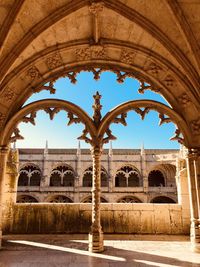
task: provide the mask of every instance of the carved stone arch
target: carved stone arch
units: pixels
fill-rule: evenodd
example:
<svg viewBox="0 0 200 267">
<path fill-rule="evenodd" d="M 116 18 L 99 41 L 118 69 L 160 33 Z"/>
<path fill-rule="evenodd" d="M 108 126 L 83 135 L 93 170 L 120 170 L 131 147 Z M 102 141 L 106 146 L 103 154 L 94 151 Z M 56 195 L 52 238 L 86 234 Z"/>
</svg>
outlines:
<svg viewBox="0 0 200 267">
<path fill-rule="evenodd" d="M 138 25 L 146 32 L 147 32 L 164 47 L 168 50 L 168 53 L 172 54 L 179 64 L 182 65 L 194 80 L 197 79 L 198 75 L 188 59 L 175 43 L 163 32 L 155 25 L 148 19 L 135 10 L 130 8 L 119 1 L 115 1 L 115 3 L 111 0 L 103 1 L 105 8 L 109 9 L 126 18 L 133 23 Z M 8 68 L 12 65 L 15 60 L 22 52 L 25 48 L 29 46 L 34 39 L 41 35 L 41 33 L 47 30 L 51 27 L 57 22 L 61 20 L 75 11 L 79 10 L 79 9 L 89 5 L 87 0 L 80 1 L 78 0 L 74 0 L 72 4 L 64 6 L 59 8 L 53 12 L 48 16 L 44 18 L 35 25 L 31 29 L 34 34 L 29 33 L 24 35 L 24 36 L 16 46 L 15 49 L 15 53 L 11 52 L 4 67 L 4 72 L 2 68 L 2 73 L 5 73 Z M 5 63 L 5 59 L 0 63 Z"/>
<path fill-rule="evenodd" d="M 20 122 L 29 122 L 35 125 L 35 120 L 37 110 L 43 110 L 49 114 L 51 119 L 53 119 L 54 115 L 61 110 L 67 111 L 69 120 L 68 125 L 75 123 L 82 123 L 86 126 L 85 131 L 91 135 L 89 136 L 94 136 L 96 132 L 95 126 L 91 119 L 86 112 L 76 105 L 70 102 L 62 100 L 54 99 L 49 99 L 45 100 L 37 101 L 26 106 L 20 110 L 10 119 L 5 128 L 3 132 L 2 137 L 0 144 L 3 145 L 8 145 L 10 141 L 15 141 L 18 139 L 24 139 L 19 133 L 19 131 L 17 127 Z M 11 136 L 14 132 L 15 136 L 13 139 Z M 74 114 L 78 117 L 74 117 L 73 113 Z"/>
<path fill-rule="evenodd" d="M 150 100 L 137 100 L 133 101 L 129 101 L 120 105 L 108 112 L 102 120 L 101 124 L 98 130 L 98 135 L 102 140 L 103 142 L 107 142 L 105 135 L 110 124 L 115 123 L 121 123 L 126 126 L 126 120 L 127 112 L 133 111 L 137 113 L 141 116 L 141 119 L 144 119 L 145 115 L 150 111 L 153 110 L 158 112 L 160 120 L 159 125 L 164 123 L 173 122 L 177 127 L 175 134 L 170 140 L 176 140 L 183 144 L 187 147 L 190 147 L 192 142 L 197 142 L 197 139 L 192 139 L 192 134 L 190 129 L 182 117 L 178 114 L 172 109 L 165 105 L 159 102 Z M 183 137 L 179 136 L 182 134 Z"/>
<path fill-rule="evenodd" d="M 5 106 L 5 101 L 2 103 L 7 111 L 5 112 L 11 116 L 19 107 L 23 105 L 24 101 L 36 90 L 36 91 L 43 87 L 45 83 L 64 75 L 73 78 L 73 72 L 95 67 L 98 68 L 116 69 L 130 73 L 139 77 L 145 82 L 152 84 L 151 88 L 156 90 L 160 89 L 163 93 L 165 90 L 169 102 L 177 112 L 183 115 L 186 121 L 192 125 L 193 133 L 200 136 L 200 132 L 197 131 L 196 124 L 198 124 L 198 120 L 199 116 L 198 111 L 199 104 L 197 100 L 197 92 L 194 90 L 192 94 L 192 87 L 190 83 L 185 83 L 186 80 L 184 75 L 178 78 L 174 69 L 169 71 L 170 67 L 165 65 L 159 57 L 156 62 L 152 54 L 150 61 L 146 61 L 147 66 L 144 66 L 144 62 L 143 59 L 140 67 L 139 62 L 130 64 L 122 62 L 120 57 L 114 57 L 114 55 L 120 55 L 124 50 L 124 46 L 117 44 L 114 45 L 110 44 L 106 44 L 98 49 L 104 49 L 107 54 L 107 58 L 94 58 L 90 57 L 89 59 L 80 61 L 77 57 L 76 53 L 77 49 L 89 49 L 92 51 L 93 47 L 87 44 L 74 46 L 73 47 L 68 45 L 68 47 L 57 46 L 53 49 L 58 49 L 64 62 L 65 68 L 62 66 L 51 69 L 45 68 L 41 63 L 52 56 L 55 53 L 48 49 L 48 55 L 41 54 L 31 60 L 31 59 L 17 70 L 15 70 L 11 76 L 1 85 L 2 95 L 2 99 L 14 85 L 16 82 L 20 84 L 20 91 L 11 95 L 13 95 L 13 97 L 10 101 L 8 106 Z M 154 73 L 155 68 L 155 64 L 160 64 L 163 71 L 160 77 Z M 6 114 L 2 114 L 2 127 L 7 119 Z M 34 78 L 28 76 L 30 71 Z M 194 112 L 188 112 L 190 108 Z M 144 84 L 142 84 L 142 91 L 144 88 Z M 145 56 L 150 54 L 146 52 Z M 74 59 L 72 60 L 72 55 L 74 55 Z M 119 50 L 119 54 L 115 52 Z M 70 58 L 72 62 L 68 62 Z M 19 75 L 15 75 L 16 71 Z M 163 77 L 163 73 L 167 75 Z M 26 77 L 26 79 L 22 79 L 22 77 Z M 191 90 L 187 90 L 189 86 Z M 199 140 L 197 136 L 195 140 Z M 42 65 L 44 67 L 40 69 Z"/>
<path fill-rule="evenodd" d="M 142 203 L 142 200 L 141 202 L 140 198 L 137 197 L 132 195 L 125 195 L 127 196 L 120 197 L 117 201 L 117 203 Z"/>
<path fill-rule="evenodd" d="M 148 178 L 152 171 L 160 171 L 162 174 L 164 178 L 165 184 L 164 186 L 176 186 L 175 175 L 176 177 L 176 166 L 173 164 L 165 163 L 161 163 L 163 164 L 155 164 L 150 170 L 148 174 Z"/>
<path fill-rule="evenodd" d="M 166 59 L 147 49 L 131 43 L 129 44 L 110 40 L 102 46 L 90 46 L 87 42 L 81 43 L 77 41 L 77 45 L 71 46 L 71 43 L 62 44 L 48 49 L 34 56 L 11 72 L 1 85 L 0 92 L 4 88 L 12 88 L 12 85 L 18 81 L 24 88 L 19 92 L 22 106 L 27 97 L 31 95 L 34 89 L 37 93 L 37 90 L 50 80 L 66 75 L 74 82 L 75 78 L 67 73 L 78 72 L 82 70 L 97 67 L 95 68 L 113 69 L 130 72 L 134 74 L 142 80 L 151 83 L 155 91 L 159 91 L 170 103 L 174 108 L 178 109 L 176 98 L 185 92 L 189 93 L 189 97 L 198 105 L 200 104 L 196 101 L 197 94 L 193 88 L 194 97 L 188 91 L 188 86 L 192 92 L 192 87 L 190 83 L 184 75 Z M 55 57 L 56 53 L 62 58 L 63 64 L 54 68 L 49 69 L 47 65 L 45 70 L 43 65 L 42 70 L 41 68 L 42 63 L 51 58 Z M 130 53 L 137 53 L 137 64 L 123 59 L 123 58 L 126 53 L 126 59 Z M 103 56 L 92 57 L 92 53 L 93 49 L 97 54 L 96 50 L 100 52 L 103 51 Z M 90 55 L 84 58 L 83 56 L 85 51 L 89 51 Z M 21 82 L 21 77 L 26 76 L 27 80 Z M 81 51 L 82 58 L 80 59 L 78 55 L 78 51 Z M 144 59 L 149 58 L 144 64 Z M 18 73 L 18 77 L 15 76 L 16 72 Z M 70 57 L 74 56 L 73 61 Z M 179 88 L 178 92 L 174 89 Z M 115 55 L 118 51 L 118 57 Z M 151 52 L 151 58 L 148 57 Z M 173 95 L 177 92 L 179 95 Z M 17 95 L 12 96 L 17 98 Z M 69 61 L 69 54 L 71 61 Z"/>
<path fill-rule="evenodd" d="M 20 166 L 20 168 L 18 176 L 18 186 L 38 186 L 40 185 L 42 172 L 40 168 L 37 164 L 29 162 L 27 162 Z"/>
<path fill-rule="evenodd" d="M 121 167 L 116 170 L 114 177 L 114 181 L 115 187 L 119 187 L 142 186 L 142 177 L 140 171 L 133 165 L 128 163 L 126 164 L 121 165 Z"/>
<path fill-rule="evenodd" d="M 81 177 L 81 182 L 82 186 L 87 187 L 91 187 L 92 185 L 92 180 L 93 166 L 89 165 L 90 166 L 86 168 L 83 172 L 82 179 Z M 101 185 L 102 187 L 106 187 L 108 186 L 108 182 L 109 176 L 107 171 L 105 167 L 101 165 Z"/>
<path fill-rule="evenodd" d="M 89 195 L 87 196 L 82 199 L 81 199 L 80 203 L 92 203 L 92 197 L 93 196 Z M 100 200 L 102 204 L 103 203 L 108 203 L 108 200 L 103 196 L 102 195 L 100 199 L 102 200 Z"/>
<path fill-rule="evenodd" d="M 24 162 L 26 163 L 22 163 L 20 166 L 19 171 L 20 171 L 27 166 L 33 166 L 37 168 L 38 168 L 38 170 L 42 171 L 40 166 L 38 164 L 31 162 Z"/>
<path fill-rule="evenodd" d="M 177 201 L 173 198 L 170 196 L 159 195 L 155 197 L 155 195 L 150 201 L 150 203 L 176 203 Z"/>
<path fill-rule="evenodd" d="M 17 196 L 17 198 L 16 202 L 19 203 L 38 203 L 39 201 L 35 196 L 23 194 L 21 194 Z"/>
<path fill-rule="evenodd" d="M 61 194 L 59 194 L 55 195 L 53 194 L 49 196 L 43 201 L 53 203 L 73 203 L 73 200 L 68 196 Z"/>
</svg>

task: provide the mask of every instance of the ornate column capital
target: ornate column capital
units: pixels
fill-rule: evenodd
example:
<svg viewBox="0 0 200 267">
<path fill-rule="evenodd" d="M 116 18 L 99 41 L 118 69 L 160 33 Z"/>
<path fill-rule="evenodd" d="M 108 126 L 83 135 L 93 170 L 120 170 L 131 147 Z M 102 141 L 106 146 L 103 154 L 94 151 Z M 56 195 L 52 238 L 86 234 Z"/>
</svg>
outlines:
<svg viewBox="0 0 200 267">
<path fill-rule="evenodd" d="M 200 148 L 189 148 L 186 154 L 186 158 L 194 160 L 197 160 L 200 156 Z"/>
</svg>

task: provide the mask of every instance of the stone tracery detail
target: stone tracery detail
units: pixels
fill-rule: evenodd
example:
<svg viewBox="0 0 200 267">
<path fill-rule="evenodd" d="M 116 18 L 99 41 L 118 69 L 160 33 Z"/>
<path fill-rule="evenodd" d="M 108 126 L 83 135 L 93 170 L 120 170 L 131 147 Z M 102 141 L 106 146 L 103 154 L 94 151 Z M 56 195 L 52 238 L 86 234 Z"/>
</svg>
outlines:
<svg viewBox="0 0 200 267">
<path fill-rule="evenodd" d="M 120 123 L 125 126 L 127 126 L 126 117 L 127 119 L 127 113 L 123 113 L 119 116 L 121 117 L 117 117 L 114 119 L 114 123 Z"/>
<path fill-rule="evenodd" d="M 178 97 L 179 102 L 184 106 L 185 106 L 191 101 L 187 93 L 184 93 Z"/>
<path fill-rule="evenodd" d="M 155 62 L 151 62 L 146 69 L 148 71 L 155 75 L 157 75 L 163 70 L 162 67 L 161 67 L 157 64 Z"/>
<path fill-rule="evenodd" d="M 175 81 L 171 75 L 167 75 L 164 80 L 164 82 L 166 85 L 166 86 L 170 87 L 174 85 Z"/>
<path fill-rule="evenodd" d="M 22 118 L 22 122 L 28 123 L 29 122 L 34 125 L 35 125 L 35 121 L 36 115 L 37 112 L 35 110 L 34 112 L 30 112 L 32 113 L 28 116 L 25 116 Z"/>
<path fill-rule="evenodd" d="M 3 94 L 2 97 L 4 99 L 8 102 L 9 102 L 15 97 L 15 93 L 11 88 L 7 88 Z"/>
<path fill-rule="evenodd" d="M 145 107 L 143 110 L 140 108 L 134 108 L 134 111 L 141 116 L 141 119 L 144 120 L 144 119 L 147 113 L 148 114 L 150 110 L 150 108 L 149 107 Z"/>
<path fill-rule="evenodd" d="M 32 66 L 32 67 L 28 69 L 27 73 L 27 77 L 28 76 L 33 80 L 41 77 L 41 75 L 37 67 L 36 66 Z"/>
<path fill-rule="evenodd" d="M 161 124 L 172 122 L 170 118 L 165 116 L 164 114 L 160 113 L 159 114 L 159 120 L 160 118 L 159 122 L 159 126 L 163 125 Z"/>
<path fill-rule="evenodd" d="M 191 128 L 193 132 L 195 135 L 199 135 L 200 133 L 200 116 L 198 119 L 191 121 Z"/>
<path fill-rule="evenodd" d="M 17 128 L 16 127 L 13 131 L 13 134 L 10 138 L 10 139 L 11 144 L 12 142 L 16 142 L 18 140 L 22 140 L 25 138 L 21 135 L 20 134 L 20 130 Z"/>
<path fill-rule="evenodd" d="M 181 137 L 181 133 L 179 129 L 177 128 L 175 131 L 174 136 L 173 136 L 169 139 L 172 141 L 177 141 L 181 144 L 185 143 L 184 142 L 184 140 L 182 136 Z"/>
<path fill-rule="evenodd" d="M 48 58 L 47 58 L 46 62 L 47 66 L 51 69 L 54 69 L 62 65 L 62 60 L 60 54 L 57 52 L 55 53 L 51 56 Z"/>
<path fill-rule="evenodd" d="M 125 63 L 130 64 L 132 64 L 134 60 L 135 54 L 134 52 L 123 49 L 121 53 L 120 60 Z"/>
<path fill-rule="evenodd" d="M 55 116 L 61 109 L 56 107 L 53 108 L 51 107 L 47 108 L 42 109 L 47 113 L 49 114 L 50 120 L 53 120 Z"/>
<path fill-rule="evenodd" d="M 46 84 L 41 87 L 35 88 L 34 91 L 36 93 L 38 93 L 43 90 L 46 90 L 50 92 L 50 94 L 55 94 L 56 90 L 54 87 L 54 82 L 56 81 L 50 81 L 47 86 L 47 84 Z"/>
</svg>

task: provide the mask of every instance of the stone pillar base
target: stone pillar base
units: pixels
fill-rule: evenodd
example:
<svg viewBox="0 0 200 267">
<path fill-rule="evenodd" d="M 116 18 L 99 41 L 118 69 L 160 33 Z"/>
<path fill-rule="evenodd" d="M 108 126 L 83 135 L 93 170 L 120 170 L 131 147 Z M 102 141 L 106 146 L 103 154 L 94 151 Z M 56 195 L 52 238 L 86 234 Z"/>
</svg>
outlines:
<svg viewBox="0 0 200 267">
<path fill-rule="evenodd" d="M 97 232 L 93 232 L 89 233 L 89 251 L 92 252 L 99 253 L 104 251 L 103 238 L 103 232 L 101 231 Z"/>
<path fill-rule="evenodd" d="M 200 253 L 200 225 L 196 223 L 197 224 L 193 223 L 191 226 L 190 233 L 191 246 L 192 250 L 193 251 L 197 253 Z"/>
</svg>

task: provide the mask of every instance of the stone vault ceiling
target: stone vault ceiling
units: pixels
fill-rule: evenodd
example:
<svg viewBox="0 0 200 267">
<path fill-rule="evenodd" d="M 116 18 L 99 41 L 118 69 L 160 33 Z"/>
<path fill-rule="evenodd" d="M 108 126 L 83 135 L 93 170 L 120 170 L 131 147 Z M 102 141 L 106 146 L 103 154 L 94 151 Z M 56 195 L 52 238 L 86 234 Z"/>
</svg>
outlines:
<svg viewBox="0 0 200 267">
<path fill-rule="evenodd" d="M 140 69 L 140 73 L 147 73 L 151 80 L 163 86 L 163 94 L 178 113 L 190 124 L 194 122 L 196 128 L 200 135 L 200 119 L 199 115 L 200 103 L 199 77 L 200 69 L 200 0 L 105 0 L 101 1 L 83 0 L 43 0 L 0 0 L 0 106 L 1 112 L 5 118 L 5 113 L 12 114 L 21 106 L 24 100 L 32 91 L 28 93 L 28 86 L 32 88 L 39 85 L 42 81 L 33 81 L 33 75 L 47 80 L 51 73 L 47 73 L 47 69 L 54 73 L 54 69 L 61 67 L 55 61 L 61 61 L 63 69 L 73 64 L 72 47 L 76 47 L 76 60 L 97 61 L 102 58 L 101 63 L 106 60 L 102 56 L 105 51 L 98 52 L 90 51 L 91 55 L 95 52 L 98 57 L 88 58 L 82 56 L 88 53 L 88 48 L 104 49 L 108 55 L 106 59 L 108 63 L 112 63 L 114 59 L 124 66 L 128 64 L 133 68 Z M 50 66 L 47 55 L 54 55 L 54 64 Z M 31 82 L 25 74 L 30 73 L 31 66 Z M 190 103 L 190 105 L 182 107 L 183 102 Z M 92 8 L 94 3 L 99 3 L 96 8 Z M 33 74 L 33 70 L 38 71 L 39 75 Z M 5 102 L 5 95 L 9 101 Z"/>
</svg>

